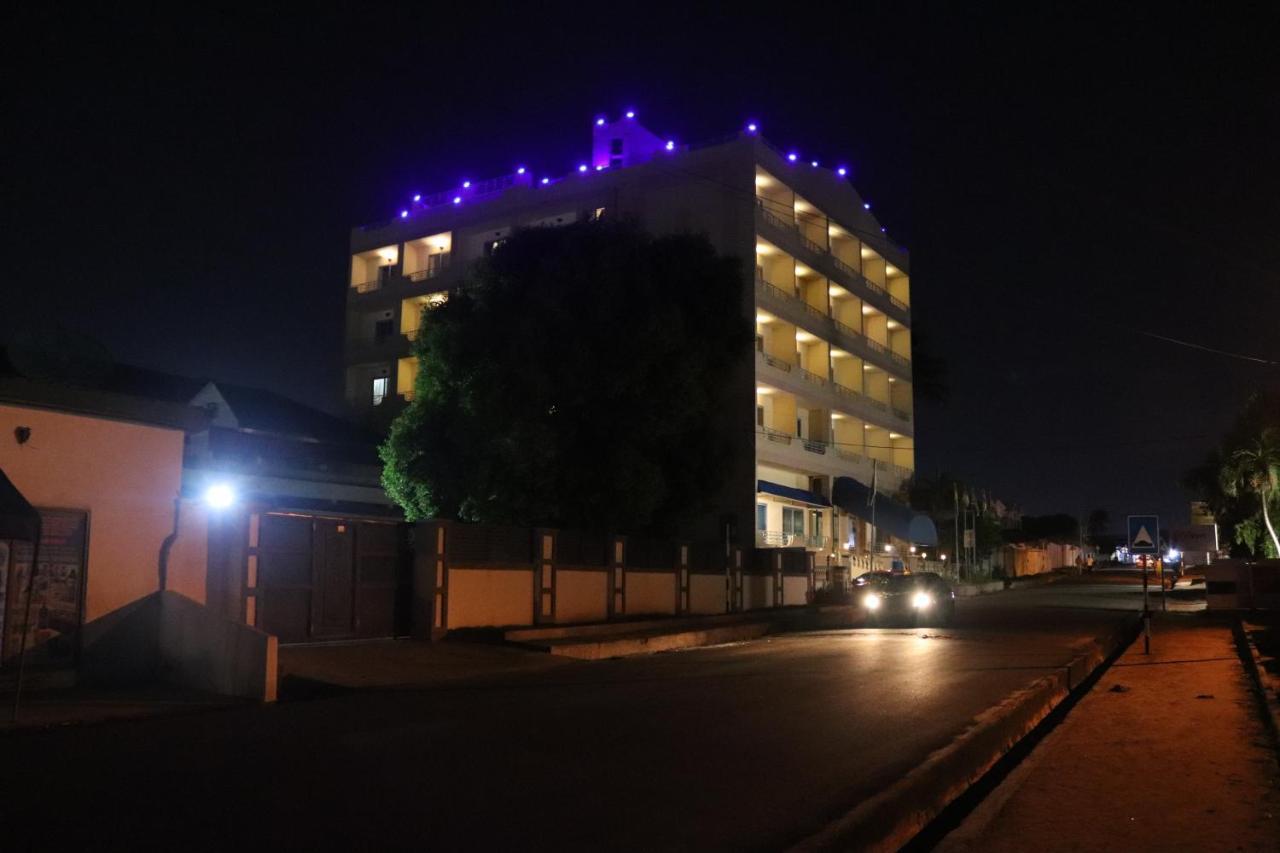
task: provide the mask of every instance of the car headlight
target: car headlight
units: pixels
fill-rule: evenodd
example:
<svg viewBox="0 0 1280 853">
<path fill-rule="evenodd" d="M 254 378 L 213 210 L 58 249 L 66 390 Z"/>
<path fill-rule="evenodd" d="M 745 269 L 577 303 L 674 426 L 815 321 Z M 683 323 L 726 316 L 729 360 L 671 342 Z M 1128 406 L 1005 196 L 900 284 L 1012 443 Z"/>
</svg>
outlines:
<svg viewBox="0 0 1280 853">
<path fill-rule="evenodd" d="M 880 596 L 875 593 L 867 593 L 863 598 L 863 605 L 869 610 L 875 610 L 879 608 L 882 602 Z"/>
<path fill-rule="evenodd" d="M 925 609 L 932 605 L 933 601 L 932 597 L 928 593 L 922 592 L 916 592 L 913 597 L 912 602 L 914 608 L 919 609 Z"/>
</svg>

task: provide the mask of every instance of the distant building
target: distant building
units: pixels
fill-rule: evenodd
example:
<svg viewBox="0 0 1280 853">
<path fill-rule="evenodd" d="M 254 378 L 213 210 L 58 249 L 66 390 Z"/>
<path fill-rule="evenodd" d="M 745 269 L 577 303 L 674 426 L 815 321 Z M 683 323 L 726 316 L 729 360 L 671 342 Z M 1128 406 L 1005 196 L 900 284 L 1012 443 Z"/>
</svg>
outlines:
<svg viewBox="0 0 1280 853">
<path fill-rule="evenodd" d="M 568 176 L 546 176 L 524 168 L 499 179 L 469 182 L 443 193 L 414 196 L 396 218 L 352 230 L 346 314 L 345 382 L 348 404 L 367 422 L 383 430 L 412 396 L 418 365 L 410 349 L 423 321 L 423 308 L 444 300 L 470 263 L 499 247 L 516 228 L 549 227 L 610 216 L 634 220 L 654 233 L 702 232 L 722 254 L 744 260 L 743 304 L 724 306 L 754 319 L 757 340 L 725 382 L 733 386 L 733 411 L 724 413 L 726 440 L 742 446 L 740 462 L 720 491 L 724 515 L 706 532 L 723 536 L 723 522 L 729 521 L 741 546 L 806 548 L 822 563 L 868 568 L 873 555 L 937 542 L 933 526 L 890 498 L 915 469 L 909 258 L 891 243 L 842 168 L 828 168 L 767 144 L 753 125 L 730 139 L 690 146 L 657 137 L 630 113 L 615 120 L 597 119 L 593 129 L 591 156 Z"/>
</svg>

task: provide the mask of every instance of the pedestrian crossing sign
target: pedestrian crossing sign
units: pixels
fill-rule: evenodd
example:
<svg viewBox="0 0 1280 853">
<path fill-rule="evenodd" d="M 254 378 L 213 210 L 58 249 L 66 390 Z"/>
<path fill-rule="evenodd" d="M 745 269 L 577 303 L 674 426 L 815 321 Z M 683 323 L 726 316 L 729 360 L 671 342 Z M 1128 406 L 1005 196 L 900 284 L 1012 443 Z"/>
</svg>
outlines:
<svg viewBox="0 0 1280 853">
<path fill-rule="evenodd" d="M 1159 525 L 1158 516 L 1150 515 L 1130 515 L 1128 519 L 1128 546 L 1131 554 L 1154 554 L 1159 552 Z"/>
</svg>

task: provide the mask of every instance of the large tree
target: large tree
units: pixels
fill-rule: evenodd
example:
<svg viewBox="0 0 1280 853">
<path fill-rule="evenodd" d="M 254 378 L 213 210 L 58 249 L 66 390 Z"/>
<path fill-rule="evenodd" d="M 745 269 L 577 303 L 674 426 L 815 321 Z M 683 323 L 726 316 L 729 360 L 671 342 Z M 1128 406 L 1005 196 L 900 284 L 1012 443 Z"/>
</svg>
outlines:
<svg viewBox="0 0 1280 853">
<path fill-rule="evenodd" d="M 1218 447 L 1207 455 L 1203 462 L 1184 475 L 1183 483 L 1196 497 L 1209 503 L 1223 532 L 1223 540 L 1234 543 L 1233 552 L 1238 556 L 1261 555 L 1280 556 L 1280 548 L 1272 532 L 1280 506 L 1280 491 L 1275 485 L 1276 470 L 1273 466 L 1268 474 L 1268 461 L 1276 452 L 1280 427 L 1280 392 L 1262 391 L 1251 397 Z"/>
<path fill-rule="evenodd" d="M 1280 555 L 1280 542 L 1271 515 L 1270 507 L 1280 495 L 1280 429 L 1270 427 L 1264 429 L 1244 446 L 1234 450 L 1225 459 L 1220 472 L 1223 491 L 1227 496 L 1238 497 L 1248 492 L 1257 498 L 1263 523 L 1271 545 L 1271 556 Z"/>
<path fill-rule="evenodd" d="M 569 526 L 624 532 L 670 533 L 708 509 L 734 455 L 750 451 L 750 410 L 727 411 L 730 385 L 749 383 L 750 321 L 744 312 L 743 275 L 738 260 L 718 256 L 706 238 L 685 235 L 654 237 L 629 224 L 608 221 L 520 231 L 473 266 L 443 304 L 426 310 L 415 348 L 420 367 L 411 404 L 394 423 L 382 449 L 384 486 L 411 519 L 437 517 L 499 523 Z M 744 427 L 726 433 L 735 415 Z"/>
</svg>

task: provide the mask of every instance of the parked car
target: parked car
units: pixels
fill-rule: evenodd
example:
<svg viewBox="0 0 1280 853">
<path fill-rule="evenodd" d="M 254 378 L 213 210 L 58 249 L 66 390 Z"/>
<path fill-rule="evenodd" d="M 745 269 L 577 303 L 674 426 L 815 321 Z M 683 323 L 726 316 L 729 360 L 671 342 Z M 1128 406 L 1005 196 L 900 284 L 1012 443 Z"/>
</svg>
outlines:
<svg viewBox="0 0 1280 853">
<path fill-rule="evenodd" d="M 869 624 L 948 625 L 954 617 L 956 604 L 956 594 L 951 584 L 938 574 L 930 572 L 903 574 L 884 572 L 869 572 L 855 580 L 855 594 L 864 610 Z"/>
</svg>

